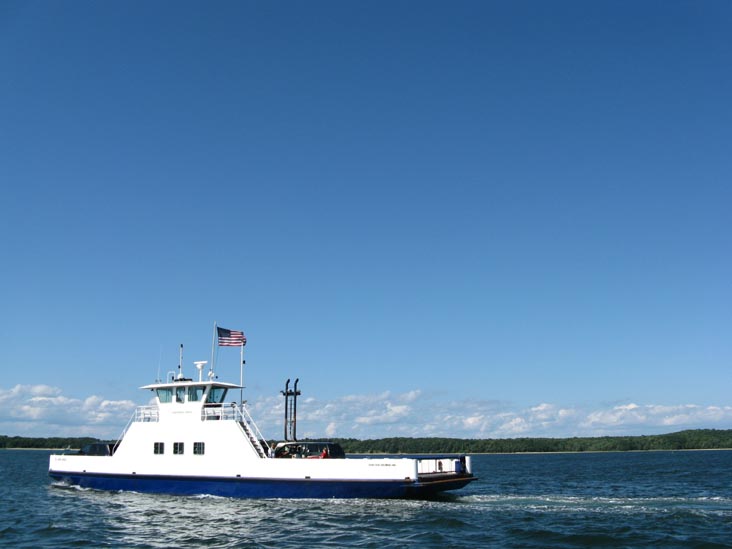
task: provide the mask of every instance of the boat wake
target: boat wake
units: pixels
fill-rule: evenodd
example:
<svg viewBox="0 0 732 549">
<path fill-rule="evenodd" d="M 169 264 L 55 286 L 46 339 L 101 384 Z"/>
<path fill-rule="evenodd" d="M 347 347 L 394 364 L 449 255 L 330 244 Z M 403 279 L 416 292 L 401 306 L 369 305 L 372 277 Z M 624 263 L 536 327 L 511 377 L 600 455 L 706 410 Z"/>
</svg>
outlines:
<svg viewBox="0 0 732 549">
<path fill-rule="evenodd" d="M 93 490 L 89 488 L 84 488 L 77 484 L 71 484 L 65 481 L 53 481 L 48 485 L 51 487 L 57 489 L 79 492 L 86 492 Z"/>
<path fill-rule="evenodd" d="M 595 496 L 541 495 L 523 495 L 484 494 L 460 496 L 456 497 L 456 502 L 502 511 L 527 511 L 551 513 L 573 513 L 630 514 L 643 513 L 661 515 L 665 514 L 686 513 L 705 516 L 732 517 L 732 498 L 718 497 L 617 497 Z"/>
</svg>

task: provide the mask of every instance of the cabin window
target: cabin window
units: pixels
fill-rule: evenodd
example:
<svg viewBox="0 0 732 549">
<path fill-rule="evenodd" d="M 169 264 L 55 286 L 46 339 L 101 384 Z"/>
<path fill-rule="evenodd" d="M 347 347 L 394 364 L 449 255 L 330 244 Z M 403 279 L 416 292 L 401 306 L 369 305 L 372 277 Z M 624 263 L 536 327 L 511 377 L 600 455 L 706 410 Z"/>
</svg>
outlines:
<svg viewBox="0 0 732 549">
<path fill-rule="evenodd" d="M 205 452 L 205 443 L 203 442 L 194 442 L 193 451 L 194 455 L 203 455 Z"/>
<path fill-rule="evenodd" d="M 176 401 L 180 403 L 183 403 L 185 399 L 186 388 L 184 387 L 177 387 L 176 390 Z"/>
<path fill-rule="evenodd" d="M 175 442 L 174 445 L 173 450 L 173 454 L 180 455 L 184 453 L 184 443 L 182 442 Z"/>
<path fill-rule="evenodd" d="M 202 399 L 204 387 L 200 386 L 188 387 L 188 401 L 191 402 L 203 400 Z"/>
<path fill-rule="evenodd" d="M 223 403 L 227 392 L 227 388 L 221 387 L 212 387 L 209 392 L 208 399 L 207 397 L 207 402 L 216 404 Z"/>
<path fill-rule="evenodd" d="M 155 442 L 154 445 L 154 454 L 164 454 L 164 443 L 162 442 Z"/>
<path fill-rule="evenodd" d="M 157 395 L 160 403 L 170 403 L 172 400 L 172 389 L 168 388 L 161 388 L 157 390 Z"/>
</svg>

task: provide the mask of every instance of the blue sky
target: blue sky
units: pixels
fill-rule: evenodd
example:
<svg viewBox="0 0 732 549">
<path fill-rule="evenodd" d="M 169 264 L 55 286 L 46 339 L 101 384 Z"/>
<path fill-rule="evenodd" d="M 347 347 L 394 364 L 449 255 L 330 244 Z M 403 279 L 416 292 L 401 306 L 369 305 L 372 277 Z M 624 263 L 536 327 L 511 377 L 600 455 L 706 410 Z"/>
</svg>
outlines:
<svg viewBox="0 0 732 549">
<path fill-rule="evenodd" d="M 209 359 L 213 323 L 247 333 L 246 397 L 266 437 L 280 436 L 284 380 L 299 377 L 302 394 L 298 433 L 316 436 L 438 436 L 483 437 L 649 434 L 691 427 L 731 428 L 732 194 L 732 6 L 728 1 L 559 2 L 11 2 L 0 6 L 0 252 L 2 378 L 0 385 L 0 434 L 114 436 L 149 395 L 136 389 L 177 366 L 179 343 L 184 343 L 187 374 L 193 374 L 192 361 Z M 218 351 L 219 377 L 238 381 L 237 350 Z"/>
</svg>

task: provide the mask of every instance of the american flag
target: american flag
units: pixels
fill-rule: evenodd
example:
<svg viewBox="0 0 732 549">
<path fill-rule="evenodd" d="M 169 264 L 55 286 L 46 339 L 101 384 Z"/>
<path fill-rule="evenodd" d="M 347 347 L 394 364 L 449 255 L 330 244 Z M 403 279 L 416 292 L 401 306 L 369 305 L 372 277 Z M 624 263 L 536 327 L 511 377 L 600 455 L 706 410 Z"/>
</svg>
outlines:
<svg viewBox="0 0 732 549">
<path fill-rule="evenodd" d="M 246 338 L 242 331 L 229 330 L 224 328 L 217 327 L 218 339 L 218 346 L 242 346 L 246 345 Z"/>
</svg>

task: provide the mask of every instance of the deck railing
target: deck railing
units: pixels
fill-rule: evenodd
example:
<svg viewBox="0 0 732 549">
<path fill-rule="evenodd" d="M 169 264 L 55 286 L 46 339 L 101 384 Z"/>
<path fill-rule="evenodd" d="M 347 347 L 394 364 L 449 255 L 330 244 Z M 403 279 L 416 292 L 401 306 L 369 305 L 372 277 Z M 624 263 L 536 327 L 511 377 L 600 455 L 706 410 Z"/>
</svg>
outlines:
<svg viewBox="0 0 732 549">
<path fill-rule="evenodd" d="M 262 445 L 261 441 L 265 440 L 249 413 L 245 405 L 238 405 L 234 403 L 228 404 L 208 404 L 203 406 L 201 419 L 204 421 L 213 420 L 231 420 L 239 422 L 247 435 L 257 453 L 262 457 L 266 457 L 268 453 L 266 448 Z"/>
<path fill-rule="evenodd" d="M 159 421 L 158 410 L 157 406 L 138 406 L 135 410 L 128 421 L 118 438 L 114 446 L 115 450 L 124 437 L 131 424 L 135 422 L 155 422 Z"/>
<path fill-rule="evenodd" d="M 158 407 L 153 405 L 151 406 L 142 406 L 138 407 L 135 411 L 134 421 L 139 422 L 155 422 L 159 421 Z"/>
<path fill-rule="evenodd" d="M 236 403 L 232 403 L 228 404 L 204 404 L 201 414 L 201 418 L 203 421 L 212 420 L 240 420 L 240 415 L 238 412 Z"/>
<path fill-rule="evenodd" d="M 461 464 L 459 457 L 445 456 L 428 457 L 418 458 L 418 464 L 417 469 L 419 474 L 434 474 L 464 472 L 464 465 Z"/>
<path fill-rule="evenodd" d="M 244 403 L 240 407 L 242 419 L 242 427 L 249 432 L 248 433 L 250 440 L 254 438 L 253 443 L 257 442 L 255 448 L 261 457 L 267 457 L 269 449 L 264 447 L 261 441 L 265 441 L 266 440 L 251 417 Z"/>
</svg>

